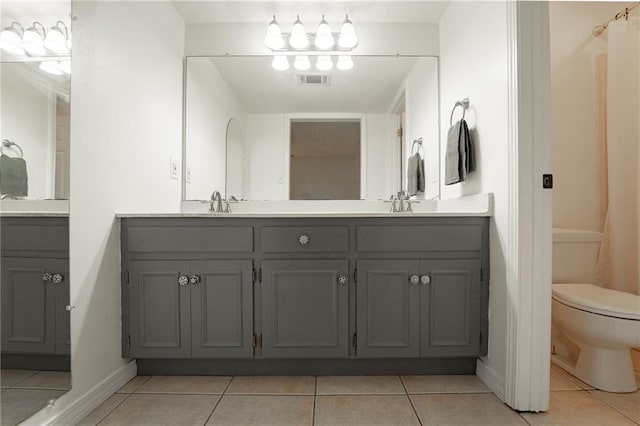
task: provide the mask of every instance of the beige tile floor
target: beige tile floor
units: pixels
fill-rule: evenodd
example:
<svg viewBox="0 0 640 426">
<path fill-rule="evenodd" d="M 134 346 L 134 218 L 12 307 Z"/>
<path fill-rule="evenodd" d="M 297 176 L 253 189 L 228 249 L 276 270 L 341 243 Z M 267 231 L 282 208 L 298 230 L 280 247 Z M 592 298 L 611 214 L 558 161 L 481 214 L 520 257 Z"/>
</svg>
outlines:
<svg viewBox="0 0 640 426">
<path fill-rule="evenodd" d="M 343 376 L 229 377 L 191 377 L 137 376 L 82 421 L 80 425 L 271 425 L 524 425 L 640 425 L 640 392 L 629 394 L 612 394 L 595 390 L 554 365 L 551 370 L 551 387 L 550 410 L 545 413 L 518 413 L 507 407 L 475 376 Z"/>
<path fill-rule="evenodd" d="M 68 391 L 71 385 L 70 372 L 54 372 L 31 370 L 2 369 L 0 377 L 0 424 L 4 426 L 17 425 L 38 411 L 45 407 L 50 399 L 58 398 Z"/>
</svg>

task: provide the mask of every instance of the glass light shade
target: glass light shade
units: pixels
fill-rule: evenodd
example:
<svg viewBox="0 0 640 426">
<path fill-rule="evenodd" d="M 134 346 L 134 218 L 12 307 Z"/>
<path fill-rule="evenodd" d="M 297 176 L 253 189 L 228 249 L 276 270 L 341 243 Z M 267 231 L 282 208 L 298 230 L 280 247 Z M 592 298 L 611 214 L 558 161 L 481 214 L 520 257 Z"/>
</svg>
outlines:
<svg viewBox="0 0 640 426">
<path fill-rule="evenodd" d="M 267 47 L 274 50 L 281 49 L 285 43 L 279 26 L 274 15 L 274 19 L 270 23 L 268 27 L 266 36 L 264 42 Z"/>
<path fill-rule="evenodd" d="M 329 26 L 323 15 L 321 22 L 319 24 L 314 42 L 316 47 L 321 50 L 326 50 L 332 48 L 335 42 Z"/>
<path fill-rule="evenodd" d="M 275 55 L 272 62 L 272 67 L 277 70 L 280 71 L 284 71 L 288 69 L 289 69 L 289 63 L 288 59 L 286 55 Z"/>
<path fill-rule="evenodd" d="M 21 44 L 21 38 L 17 31 L 12 27 L 6 27 L 0 34 L 0 49 L 15 55 L 24 55 L 25 51 Z"/>
<path fill-rule="evenodd" d="M 298 16 L 293 26 L 289 41 L 290 46 L 295 49 L 303 49 L 307 47 L 309 43 L 307 35 L 303 25 Z"/>
<path fill-rule="evenodd" d="M 348 70 L 352 68 L 353 68 L 354 64 L 352 59 L 351 56 L 339 56 L 336 64 L 336 68 L 340 70 Z"/>
<path fill-rule="evenodd" d="M 65 74 L 70 75 L 71 73 L 71 62 L 70 60 L 66 60 L 64 61 L 60 61 L 59 66 L 60 70 Z"/>
<path fill-rule="evenodd" d="M 309 69 L 311 66 L 311 64 L 308 56 L 304 55 L 302 56 L 296 56 L 293 64 L 294 68 L 300 71 L 304 71 Z"/>
<path fill-rule="evenodd" d="M 329 70 L 333 67 L 333 63 L 331 57 L 322 55 L 317 57 L 316 68 L 321 71 L 325 71 Z"/>
<path fill-rule="evenodd" d="M 43 36 L 33 27 L 29 27 L 24 33 L 21 44 L 23 48 L 29 55 L 34 56 L 43 56 L 46 54 L 46 50 L 43 44 Z"/>
<path fill-rule="evenodd" d="M 345 48 L 349 49 L 355 47 L 358 43 L 358 39 L 354 27 L 352 23 L 347 16 L 343 23 L 339 37 L 338 43 L 341 48 Z"/>
<path fill-rule="evenodd" d="M 47 49 L 56 54 L 69 54 L 69 48 L 67 44 L 67 37 L 59 27 L 53 26 L 48 32 L 44 41 L 44 45 Z"/>
<path fill-rule="evenodd" d="M 63 72 L 58 61 L 44 61 L 40 63 L 39 68 L 43 71 L 53 75 L 57 75 L 58 76 L 63 75 Z"/>
</svg>

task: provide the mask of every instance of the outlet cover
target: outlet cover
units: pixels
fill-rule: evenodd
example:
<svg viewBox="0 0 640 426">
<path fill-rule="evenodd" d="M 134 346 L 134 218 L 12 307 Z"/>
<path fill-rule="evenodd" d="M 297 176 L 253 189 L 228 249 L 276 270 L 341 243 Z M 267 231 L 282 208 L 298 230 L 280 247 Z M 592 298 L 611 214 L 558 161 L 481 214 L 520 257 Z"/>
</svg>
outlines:
<svg viewBox="0 0 640 426">
<path fill-rule="evenodd" d="M 170 158 L 170 178 L 173 179 L 178 179 L 178 166 L 177 162 L 174 158 Z"/>
</svg>

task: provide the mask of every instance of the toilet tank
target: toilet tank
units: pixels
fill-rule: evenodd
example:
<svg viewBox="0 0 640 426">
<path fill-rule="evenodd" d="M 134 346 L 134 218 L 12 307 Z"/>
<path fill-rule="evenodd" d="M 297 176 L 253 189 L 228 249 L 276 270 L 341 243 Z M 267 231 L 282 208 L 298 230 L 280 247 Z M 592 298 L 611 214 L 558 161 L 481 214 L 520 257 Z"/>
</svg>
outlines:
<svg viewBox="0 0 640 426">
<path fill-rule="evenodd" d="M 578 229 L 558 228 L 553 228 L 552 278 L 552 283 L 584 283 L 597 284 L 596 274 L 598 255 L 602 238 L 602 234 L 598 232 Z"/>
</svg>

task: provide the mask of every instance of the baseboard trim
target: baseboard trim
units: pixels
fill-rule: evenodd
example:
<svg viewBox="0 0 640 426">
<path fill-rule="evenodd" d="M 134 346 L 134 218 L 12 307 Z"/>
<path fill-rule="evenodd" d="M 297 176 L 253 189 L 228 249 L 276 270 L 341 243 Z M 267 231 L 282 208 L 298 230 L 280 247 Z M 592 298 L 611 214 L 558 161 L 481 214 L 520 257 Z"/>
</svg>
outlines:
<svg viewBox="0 0 640 426">
<path fill-rule="evenodd" d="M 47 426 L 76 424 L 128 382 L 137 375 L 137 368 L 136 361 L 134 360 L 117 370 L 98 384 L 75 400 L 66 405 L 63 409 L 50 418 L 43 422 L 42 419 L 38 419 L 36 423 L 31 423 L 29 418 L 21 425 L 47 425 Z"/>
<path fill-rule="evenodd" d="M 500 400 L 505 401 L 505 386 L 504 379 L 499 376 L 496 372 L 488 367 L 486 363 L 479 359 L 476 364 L 476 374 L 489 388 Z"/>
</svg>

